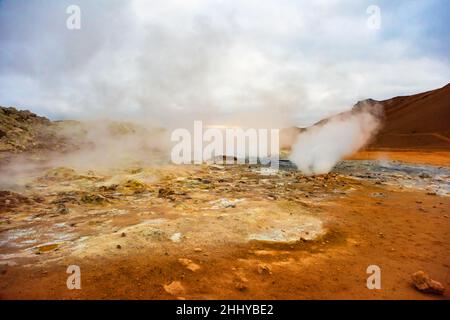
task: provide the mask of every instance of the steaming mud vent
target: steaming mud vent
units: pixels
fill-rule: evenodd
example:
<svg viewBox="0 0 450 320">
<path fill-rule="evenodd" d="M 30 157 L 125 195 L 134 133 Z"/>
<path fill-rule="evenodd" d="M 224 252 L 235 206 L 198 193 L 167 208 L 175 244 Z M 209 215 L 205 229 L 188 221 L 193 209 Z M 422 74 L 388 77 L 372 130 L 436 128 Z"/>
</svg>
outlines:
<svg viewBox="0 0 450 320">
<path fill-rule="evenodd" d="M 364 272 L 369 262 L 398 269 L 408 265 L 404 272 L 408 273 L 428 258 L 448 264 L 448 242 L 441 237 L 448 233 L 449 186 L 450 168 L 409 164 L 393 161 L 340 161 L 329 174 L 310 176 L 302 174 L 290 160 L 280 159 L 279 170 L 260 165 L 219 165 L 213 164 L 177 166 L 167 165 L 117 168 L 99 171 L 94 168 L 84 169 L 60 166 L 40 168 L 22 176 L 14 184 L 14 190 L 0 191 L 0 297 L 49 298 L 73 297 L 108 298 L 133 298 L 171 298 L 176 291 L 176 297 L 191 298 L 243 298 L 250 293 L 264 297 L 290 298 L 304 295 L 322 297 L 318 292 L 341 292 L 341 286 L 353 288 L 364 281 Z M 79 265 L 83 273 L 83 291 L 70 292 L 65 289 L 65 269 L 69 265 Z M 414 254 L 416 247 L 440 241 L 441 246 L 422 252 L 416 261 Z M 322 280 L 336 270 L 346 270 L 343 280 Z M 395 293 L 401 296 L 415 295 L 405 285 Z M 108 274 L 122 290 L 115 290 L 103 274 Z M 177 282 L 184 290 L 167 290 L 169 283 Z M 29 291 L 20 290 L 26 283 Z M 399 279 L 410 278 L 399 273 Z M 360 295 L 368 294 L 361 287 Z M 139 291 L 136 287 L 149 289 Z"/>
</svg>

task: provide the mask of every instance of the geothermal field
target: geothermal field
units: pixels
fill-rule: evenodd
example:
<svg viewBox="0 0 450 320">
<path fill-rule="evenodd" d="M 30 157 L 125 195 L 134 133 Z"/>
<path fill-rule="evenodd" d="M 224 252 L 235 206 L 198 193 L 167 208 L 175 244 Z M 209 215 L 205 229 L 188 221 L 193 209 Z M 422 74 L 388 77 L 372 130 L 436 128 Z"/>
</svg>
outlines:
<svg viewBox="0 0 450 320">
<path fill-rule="evenodd" d="M 0 109 L 2 142 L 0 209 L 0 298 L 5 299 L 407 299 L 447 299 L 450 285 L 450 149 L 448 121 L 438 122 L 449 115 L 449 85 L 443 88 L 417 95 L 377 102 L 377 129 L 362 141 L 356 139 L 353 147 L 308 149 L 308 141 L 314 140 L 315 146 L 344 122 L 350 131 L 343 139 L 348 141 L 354 136 L 351 122 L 358 116 L 358 104 L 351 112 L 322 121 L 310 128 L 296 130 L 295 142 L 281 153 L 277 170 L 262 164 L 219 163 L 222 158 L 196 165 L 175 165 L 170 162 L 163 143 L 164 130 L 149 130 L 130 123 L 111 122 L 100 125 L 70 121 L 53 122 L 29 112 L 8 108 Z M 434 105 L 438 111 L 413 124 L 418 128 L 407 128 L 399 121 L 401 113 L 422 112 L 421 106 Z M 78 266 L 81 273 L 81 290 L 68 290 L 69 266 Z M 369 265 L 381 269 L 381 290 L 368 290 Z M 366 122 L 371 121 L 370 114 L 363 116 L 364 128 L 372 128 Z"/>
<path fill-rule="evenodd" d="M 433 316 L 450 298 L 450 1 L 263 0 L 57 0 L 0 0 L 0 304 L 1 314 L 31 312 L 33 317 L 54 315 L 105 318 L 105 311 L 126 319 L 135 312 L 149 319 L 190 318 L 246 319 L 251 318 L 288 319 L 304 315 L 308 306 L 317 318 L 325 312 L 361 315 L 349 302 L 337 303 L 333 300 L 433 300 L 419 303 L 382 303 L 403 309 L 400 314 Z M 378 301 L 369 301 L 364 311 L 382 318 L 387 314 Z M 102 309 L 98 317 L 82 309 L 85 303 Z"/>
</svg>

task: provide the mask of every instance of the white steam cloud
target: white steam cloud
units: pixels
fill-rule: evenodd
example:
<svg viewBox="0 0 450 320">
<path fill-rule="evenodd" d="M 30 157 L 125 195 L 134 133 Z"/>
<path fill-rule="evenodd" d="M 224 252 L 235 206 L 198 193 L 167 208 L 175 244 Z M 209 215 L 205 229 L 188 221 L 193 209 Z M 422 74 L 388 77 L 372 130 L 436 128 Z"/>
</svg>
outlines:
<svg viewBox="0 0 450 320">
<path fill-rule="evenodd" d="M 384 99 L 400 94 L 415 93 L 439 87 L 447 83 L 450 69 L 445 48 L 440 49 L 444 41 L 429 25 L 442 20 L 427 14 L 436 6 L 432 1 L 408 3 L 380 1 L 383 23 L 380 31 L 366 28 L 368 2 L 360 1 L 351 2 L 343 0 L 326 1 L 152 0 L 62 0 L 54 1 L 32 0 L 23 1 L 1 0 L 0 5 L 0 105 L 15 106 L 56 119 L 89 119 L 106 118 L 133 121 L 137 119 L 157 126 L 176 128 L 190 126 L 195 119 L 210 124 L 225 124 L 268 128 L 310 125 L 327 116 L 343 111 L 357 101 L 369 98 Z M 67 7 L 75 4 L 81 8 L 81 30 L 66 29 Z M 422 33 L 410 25 L 424 26 Z"/>
<path fill-rule="evenodd" d="M 339 114 L 321 122 L 307 129 L 300 134 L 292 149 L 290 160 L 295 163 L 299 170 L 308 175 L 323 174 L 330 172 L 339 160 L 354 153 L 369 143 L 379 129 L 381 122 L 382 106 L 378 105 L 372 106 L 365 106 L 359 109 Z"/>
</svg>

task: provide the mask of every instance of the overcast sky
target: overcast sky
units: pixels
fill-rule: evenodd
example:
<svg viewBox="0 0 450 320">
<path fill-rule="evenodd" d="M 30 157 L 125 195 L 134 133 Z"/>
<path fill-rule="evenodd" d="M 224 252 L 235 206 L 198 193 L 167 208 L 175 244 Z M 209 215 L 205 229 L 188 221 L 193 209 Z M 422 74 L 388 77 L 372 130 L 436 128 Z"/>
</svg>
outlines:
<svg viewBox="0 0 450 320">
<path fill-rule="evenodd" d="M 450 5 L 450 1 L 341 1 L 337 0 L 301 1 L 229 1 L 179 0 L 175 1 L 119 0 L 0 0 L 0 105 L 28 109 L 54 119 L 74 119 L 105 117 L 120 119 L 133 118 L 164 124 L 188 120 L 207 120 L 218 123 L 223 119 L 236 117 L 241 121 L 272 121 L 274 125 L 307 125 L 334 113 L 348 109 L 359 100 L 369 98 L 382 99 L 438 88 L 450 82 Z M 73 3 L 81 8 L 81 30 L 69 30 L 66 26 L 66 8 Z M 370 5 L 378 5 L 381 16 L 379 28 L 368 27 L 367 21 L 372 15 L 366 11 Z"/>
</svg>

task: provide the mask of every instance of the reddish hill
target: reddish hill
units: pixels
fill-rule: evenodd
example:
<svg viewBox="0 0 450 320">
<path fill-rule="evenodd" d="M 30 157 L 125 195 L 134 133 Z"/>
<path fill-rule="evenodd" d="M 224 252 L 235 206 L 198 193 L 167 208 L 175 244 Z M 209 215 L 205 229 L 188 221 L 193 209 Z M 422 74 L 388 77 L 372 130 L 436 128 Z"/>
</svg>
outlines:
<svg viewBox="0 0 450 320">
<path fill-rule="evenodd" d="M 383 127 L 373 142 L 368 149 L 411 149 L 450 150 L 450 83 L 442 88 L 409 96 L 401 96 L 382 101 L 366 100 L 370 104 L 375 103 L 379 103 L 384 106 L 385 116 Z M 360 102 L 354 107 L 357 108 Z"/>
<path fill-rule="evenodd" d="M 381 104 L 384 110 L 384 116 L 382 128 L 372 142 L 366 149 L 373 150 L 429 150 L 450 151 L 450 84 L 441 88 L 409 96 L 401 96 L 381 101 L 370 99 L 358 102 L 353 108 L 351 112 L 357 112 L 362 108 L 372 105 Z M 292 127 L 282 130 L 280 136 L 281 146 L 289 150 L 298 135 L 302 132 L 305 128 Z M 325 124 L 330 118 L 325 118 L 313 125 L 315 126 Z"/>
</svg>

